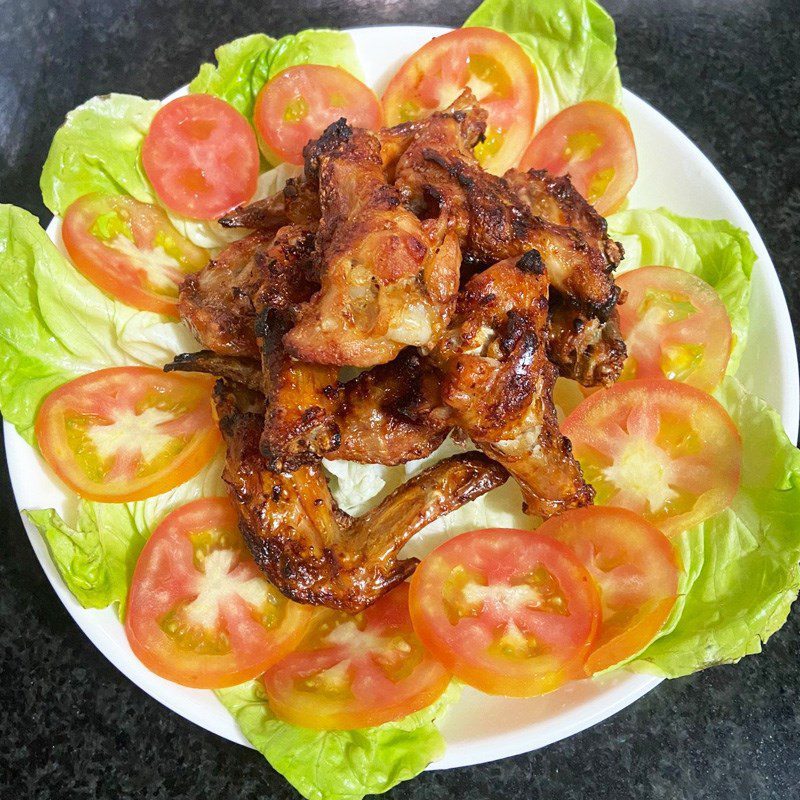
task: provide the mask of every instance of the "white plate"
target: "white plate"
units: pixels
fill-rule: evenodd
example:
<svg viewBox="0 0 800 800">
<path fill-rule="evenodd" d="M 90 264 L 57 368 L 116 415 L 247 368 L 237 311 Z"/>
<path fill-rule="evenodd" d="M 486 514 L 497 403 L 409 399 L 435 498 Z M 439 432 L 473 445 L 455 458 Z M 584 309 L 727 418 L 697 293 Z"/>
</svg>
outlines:
<svg viewBox="0 0 800 800">
<path fill-rule="evenodd" d="M 706 157 L 672 124 L 642 100 L 626 90 L 623 101 L 636 138 L 640 168 L 638 181 L 630 196 L 631 207 L 666 206 L 679 213 L 700 217 L 728 219 L 748 232 L 758 257 L 753 277 L 750 336 L 739 375 L 747 387 L 779 410 L 789 436 L 795 440 L 798 426 L 798 372 L 794 338 L 787 306 L 775 271 L 761 239 L 740 201 Z M 448 768 L 485 762 L 535 749 L 574 734 L 614 714 L 658 685 L 657 679 L 620 673 L 605 680 L 575 683 L 544 697 L 524 700 L 491 697 L 466 689 L 460 702 L 449 711 L 442 728 L 448 744 L 446 755 L 432 768 Z M 201 727 L 234 741 L 247 745 L 235 723 L 210 692 L 184 688 L 159 678 L 142 666 L 130 651 L 122 627 L 111 610 L 83 610 L 61 581 L 39 534 L 27 523 L 28 536 L 44 571 L 68 612 L 98 649 L 132 681 L 163 704 Z M 399 26 L 352 29 L 367 80 L 380 91 L 406 56 L 445 28 Z M 67 498 L 41 461 L 8 424 L 4 425 L 8 463 L 18 507 L 63 507 Z"/>
</svg>

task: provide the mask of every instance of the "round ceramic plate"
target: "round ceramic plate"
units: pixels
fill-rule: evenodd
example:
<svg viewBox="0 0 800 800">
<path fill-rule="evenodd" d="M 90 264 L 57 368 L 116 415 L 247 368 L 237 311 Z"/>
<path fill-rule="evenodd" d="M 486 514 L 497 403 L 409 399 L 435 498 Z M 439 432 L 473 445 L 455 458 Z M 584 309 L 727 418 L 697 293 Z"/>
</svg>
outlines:
<svg viewBox="0 0 800 800">
<path fill-rule="evenodd" d="M 630 196 L 630 207 L 666 207 L 685 215 L 729 220 L 749 233 L 758 258 L 753 277 L 750 336 L 739 374 L 745 385 L 780 411 L 787 432 L 794 441 L 798 424 L 798 371 L 793 333 L 787 306 L 775 271 L 761 239 L 741 203 L 708 159 L 672 124 L 642 100 L 626 90 L 623 101 L 635 135 L 639 160 L 639 178 Z M 491 697 L 467 688 L 444 719 L 442 729 L 448 744 L 446 755 L 431 768 L 448 768 L 485 762 L 535 749 L 574 734 L 616 713 L 655 687 L 659 679 L 620 672 L 601 680 L 576 682 L 546 696 L 526 700 Z M 161 679 L 146 669 L 131 652 L 121 625 L 112 610 L 83 610 L 64 585 L 37 530 L 26 522 L 29 538 L 45 573 L 68 612 L 98 649 L 132 681 L 167 707 L 204 728 L 236 742 L 247 744 L 234 722 L 210 691 L 192 690 Z M 444 32 L 442 28 L 407 26 L 354 29 L 353 35 L 368 82 L 380 92 L 405 58 L 434 36 Z M 9 469 L 18 507 L 64 507 L 70 500 L 37 455 L 7 423 L 4 428 Z M 48 232 L 58 241 L 58 225 L 53 223 Z"/>
</svg>

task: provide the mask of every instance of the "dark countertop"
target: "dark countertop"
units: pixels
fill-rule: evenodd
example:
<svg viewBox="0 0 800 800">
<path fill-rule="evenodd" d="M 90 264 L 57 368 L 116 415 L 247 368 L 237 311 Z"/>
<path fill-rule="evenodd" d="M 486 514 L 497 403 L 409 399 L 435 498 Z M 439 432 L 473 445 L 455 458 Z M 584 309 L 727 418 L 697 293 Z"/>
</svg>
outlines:
<svg viewBox="0 0 800 800">
<path fill-rule="evenodd" d="M 68 616 L 40 570 L 21 526 L 3 465 L 0 492 L 0 729 L 0 797 L 18 800 L 238 798 L 294 798 L 293 790 L 256 754 L 210 734 L 175 715 L 133 685 L 95 650 Z M 555 800 L 743 798 L 756 799 L 800 797 L 800 617 L 796 609 L 789 623 L 769 643 L 761 656 L 662 685 L 628 709 L 584 733 L 534 753 L 474 768 L 429 773 L 390 792 L 389 798 L 546 798 Z M 461 24 L 476 0 L 314 0 L 180 3 L 175 0 L 0 1 L 0 200 L 21 205 L 48 220 L 38 192 L 38 177 L 52 134 L 65 112 L 90 96 L 114 90 L 159 98 L 192 75 L 217 44 L 259 29 L 277 35 L 312 26 L 350 26 L 383 23 Z M 800 310 L 800 82 L 796 61 L 800 45 L 800 2 L 792 0 L 606 0 L 617 23 L 622 80 L 684 130 L 714 162 L 743 201 L 765 239 L 783 283 L 797 331 Z"/>
</svg>

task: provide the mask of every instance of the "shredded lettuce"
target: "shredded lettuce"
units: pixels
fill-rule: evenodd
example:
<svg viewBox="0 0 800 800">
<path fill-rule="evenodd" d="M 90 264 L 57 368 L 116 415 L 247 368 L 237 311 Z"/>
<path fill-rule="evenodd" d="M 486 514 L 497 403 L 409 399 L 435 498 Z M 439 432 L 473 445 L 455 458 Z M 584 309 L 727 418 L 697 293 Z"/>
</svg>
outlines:
<svg viewBox="0 0 800 800">
<path fill-rule="evenodd" d="M 33 425 L 36 412 L 43 398 L 56 387 L 82 374 L 110 366 L 145 364 L 160 367 L 177 353 L 197 348 L 185 325 L 153 313 L 136 310 L 110 298 L 74 269 L 41 228 L 36 218 L 28 212 L 10 205 L 0 205 L 0 380 L 0 412 L 33 445 Z"/>
<path fill-rule="evenodd" d="M 305 30 L 293 35 L 285 36 L 277 41 L 264 34 L 255 34 L 241 38 L 220 47 L 215 52 L 217 66 L 203 63 L 198 74 L 188 86 L 191 93 L 209 93 L 226 100 L 248 118 L 252 117 L 256 97 L 266 82 L 283 69 L 300 64 L 315 64 L 341 67 L 360 78 L 362 74 L 352 38 L 349 34 L 332 30 Z"/>
<path fill-rule="evenodd" d="M 507 33 L 524 49 L 536 66 L 539 79 L 539 107 L 537 117 L 537 128 L 561 110 L 585 100 L 600 100 L 620 108 L 622 103 L 622 89 L 616 56 L 616 34 L 613 20 L 603 8 L 592 0 L 485 0 L 464 23 L 465 27 L 487 27 Z"/>
<path fill-rule="evenodd" d="M 221 450 L 215 459 L 193 478 L 173 490 L 145 500 L 125 503 L 103 503 L 80 500 L 74 520 L 68 523 L 53 509 L 28 510 L 24 512 L 45 540 L 54 562 L 64 582 L 84 608 L 103 608 L 118 603 L 119 616 L 123 618 L 126 599 L 136 561 L 146 541 L 163 518 L 178 507 L 201 497 L 225 496 L 225 489 L 221 478 L 223 455 Z"/>
<path fill-rule="evenodd" d="M 153 202 L 155 197 L 141 165 L 141 144 L 160 103 L 125 94 L 112 94 L 93 98 L 69 113 L 64 123 L 56 132 L 41 175 L 40 186 L 45 205 L 55 214 L 63 216 L 64 211 L 73 201 L 87 193 L 99 191 L 111 194 L 127 194 L 143 202 Z"/>
<path fill-rule="evenodd" d="M 727 377 L 715 395 L 728 411 L 742 436 L 743 458 L 740 489 L 729 508 L 674 539 L 684 569 L 679 601 L 658 638 L 636 660 L 630 668 L 676 678 L 718 664 L 735 662 L 746 655 L 760 652 L 762 643 L 783 625 L 800 588 L 800 451 L 789 441 L 778 414 L 757 397 L 747 393 L 735 379 Z"/>
<path fill-rule="evenodd" d="M 429 707 L 399 720 L 376 727 L 349 731 L 318 731 L 292 725 L 278 720 L 271 711 L 261 681 L 251 682 L 215 692 L 219 699 L 235 718 L 244 735 L 269 762 L 308 800 L 360 800 L 366 795 L 381 793 L 402 781 L 413 778 L 444 753 L 445 742 L 433 722 L 458 698 L 459 688 L 454 682 L 439 699 Z"/>
<path fill-rule="evenodd" d="M 608 219 L 610 235 L 621 242 L 625 250 L 625 257 L 619 269 L 620 274 L 642 266 L 659 265 L 681 268 L 700 277 L 714 288 L 724 303 L 731 321 L 733 336 L 732 351 L 727 374 L 735 374 L 745 347 L 749 322 L 749 303 L 752 271 L 756 258 L 746 232 L 724 220 L 709 220 L 683 217 L 662 208 L 655 210 L 630 210 L 611 215 Z"/>
</svg>

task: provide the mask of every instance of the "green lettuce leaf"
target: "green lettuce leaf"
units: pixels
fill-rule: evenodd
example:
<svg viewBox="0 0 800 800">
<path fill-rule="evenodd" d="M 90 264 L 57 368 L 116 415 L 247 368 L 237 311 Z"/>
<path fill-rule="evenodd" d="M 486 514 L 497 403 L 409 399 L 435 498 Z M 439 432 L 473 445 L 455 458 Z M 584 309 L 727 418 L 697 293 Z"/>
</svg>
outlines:
<svg viewBox="0 0 800 800">
<path fill-rule="evenodd" d="M 80 499 L 74 521 L 67 523 L 54 509 L 28 510 L 24 512 L 45 540 L 53 560 L 64 582 L 84 608 L 104 608 L 115 603 L 119 604 L 119 616 L 123 618 L 126 599 L 136 561 L 146 541 L 163 518 L 178 507 L 202 497 L 225 496 L 225 489 L 221 478 L 224 456 L 220 451 L 215 459 L 193 478 L 173 490 L 145 500 L 126 503 L 101 503 Z"/>
<path fill-rule="evenodd" d="M 603 101 L 619 108 L 622 103 L 622 89 L 616 56 L 616 34 L 613 20 L 602 7 L 592 0 L 485 0 L 464 23 L 465 27 L 487 27 L 507 33 L 523 48 L 537 67 L 540 93 L 537 128 L 564 108 L 589 99 Z"/>
<path fill-rule="evenodd" d="M 708 220 L 683 217 L 662 208 L 655 210 L 633 210 L 620 212 L 608 218 L 610 235 L 621 242 L 625 250 L 625 257 L 619 269 L 620 274 L 646 265 L 661 265 L 681 268 L 702 278 L 716 290 L 726 307 L 732 324 L 733 344 L 728 369 L 729 376 L 735 374 L 745 347 L 749 322 L 749 303 L 752 271 L 756 258 L 746 232 L 724 220 Z"/>
<path fill-rule="evenodd" d="M 160 104 L 131 95 L 112 94 L 93 98 L 69 113 L 64 123 L 56 132 L 41 175 L 40 186 L 45 205 L 55 214 L 62 216 L 67 207 L 80 196 L 95 191 L 117 194 L 128 194 L 143 202 L 154 202 L 155 196 L 142 168 L 140 154 L 142 141 Z"/>
<path fill-rule="evenodd" d="M 444 740 L 433 723 L 458 696 L 459 688 L 454 682 L 433 705 L 400 720 L 376 727 L 349 731 L 320 731 L 303 728 L 279 721 L 270 710 L 261 681 L 253 681 L 241 685 L 216 691 L 218 698 L 234 717 L 246 738 L 307 800 L 360 800 L 366 795 L 381 793 L 400 782 L 415 777 L 444 752 Z"/>
<path fill-rule="evenodd" d="M 227 101 L 248 118 L 252 116 L 255 99 L 260 89 L 268 79 L 270 58 L 269 54 L 276 40 L 262 33 L 257 33 L 234 40 L 217 48 L 214 53 L 218 66 L 207 63 L 201 65 L 199 73 L 189 84 L 189 92 L 194 93 L 205 93 L 214 95 Z"/>
<path fill-rule="evenodd" d="M 131 365 L 161 366 L 178 353 L 196 349 L 196 343 L 183 324 L 150 312 L 138 311 L 110 298 L 80 274 L 50 240 L 33 215 L 12 205 L 0 205 L 0 412 L 29 443 L 33 444 L 33 426 L 36 413 L 43 398 L 56 387 L 82 374 L 110 366 Z"/>
<path fill-rule="evenodd" d="M 317 64 L 341 67 L 361 78 L 361 71 L 352 37 L 348 34 L 331 30 L 308 30 L 286 36 L 277 41 L 262 33 L 243 37 L 220 47 L 215 52 L 217 66 L 203 63 L 198 74 L 188 86 L 191 93 L 209 93 L 226 100 L 247 117 L 251 118 L 257 95 L 266 82 L 281 70 L 300 64 Z"/>
<path fill-rule="evenodd" d="M 663 630 L 629 668 L 669 677 L 679 677 L 716 664 L 730 663 L 761 650 L 762 643 L 783 625 L 800 588 L 800 454 L 784 431 L 779 415 L 760 399 L 747 393 L 734 378 L 726 378 L 716 395 L 732 417 L 742 437 L 743 459 L 740 489 L 729 508 L 674 539 L 684 570 L 679 601 Z"/>
</svg>

